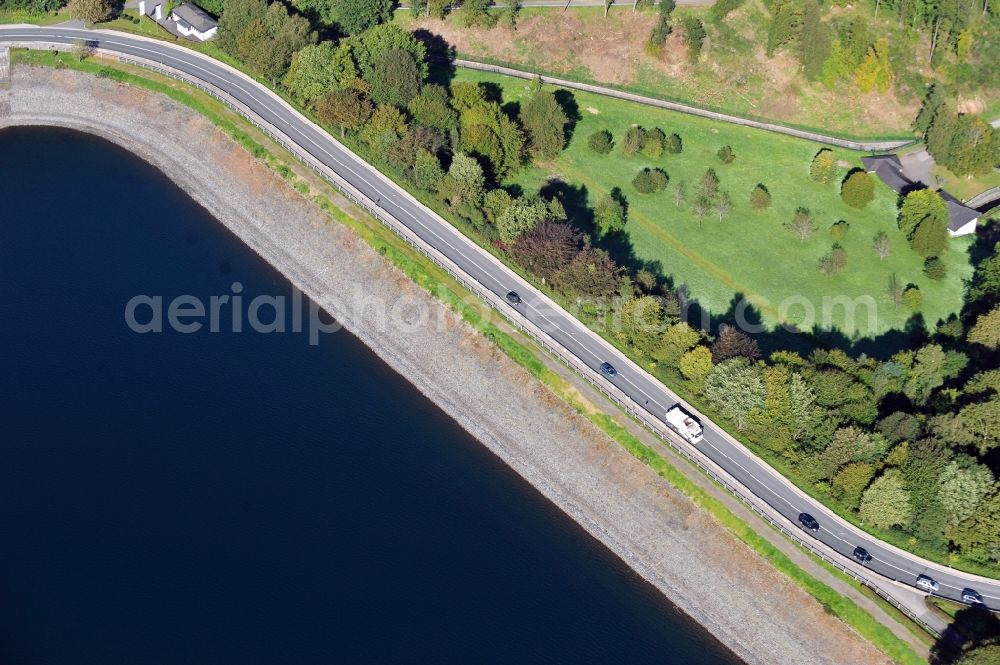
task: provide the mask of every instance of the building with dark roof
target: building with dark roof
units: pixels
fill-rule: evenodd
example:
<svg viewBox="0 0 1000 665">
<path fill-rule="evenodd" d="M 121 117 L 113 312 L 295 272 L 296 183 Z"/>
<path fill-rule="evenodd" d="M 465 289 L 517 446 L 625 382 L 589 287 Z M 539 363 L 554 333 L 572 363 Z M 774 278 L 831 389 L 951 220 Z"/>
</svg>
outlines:
<svg viewBox="0 0 1000 665">
<path fill-rule="evenodd" d="M 874 173 L 888 186 L 898 194 L 903 195 L 913 190 L 926 188 L 923 183 L 912 181 L 904 175 L 901 161 L 896 154 L 867 156 L 861 158 L 866 171 Z M 947 205 L 949 217 L 948 232 L 950 236 L 955 237 L 975 233 L 976 225 L 980 213 L 976 210 L 967 206 L 944 190 L 937 190 Z"/>
<path fill-rule="evenodd" d="M 215 36 L 218 28 L 218 22 L 201 8 L 193 3 L 186 3 L 174 8 L 169 17 L 176 25 L 177 30 L 185 37 L 193 37 L 200 41 L 206 41 Z"/>
</svg>

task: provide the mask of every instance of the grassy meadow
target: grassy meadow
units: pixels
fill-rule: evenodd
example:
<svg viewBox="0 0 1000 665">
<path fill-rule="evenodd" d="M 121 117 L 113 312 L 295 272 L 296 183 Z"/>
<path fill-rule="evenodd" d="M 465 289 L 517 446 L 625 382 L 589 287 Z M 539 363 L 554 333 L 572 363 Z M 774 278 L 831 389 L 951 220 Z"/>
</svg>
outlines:
<svg viewBox="0 0 1000 665">
<path fill-rule="evenodd" d="M 848 206 L 839 196 L 839 179 L 860 163 L 860 152 L 834 150 L 841 166 L 837 184 L 821 185 L 808 177 L 811 158 L 822 146 L 811 142 L 581 92 L 572 91 L 579 115 L 568 148 L 554 161 L 519 172 L 513 184 L 528 192 L 554 187 L 568 194 L 570 214 L 577 210 L 577 222 L 588 223 L 579 203 L 595 204 L 599 198 L 618 186 L 628 201 L 627 246 L 616 247 L 619 258 L 633 253 L 637 262 L 659 262 L 661 275 L 677 286 L 685 286 L 696 300 L 714 315 L 724 315 L 735 295 L 744 294 L 758 306 L 764 323 L 773 326 L 779 322 L 838 331 L 853 340 L 903 328 L 915 312 L 891 302 L 886 292 L 892 274 L 903 284 L 917 284 L 924 296 L 919 312 L 929 326 L 961 308 L 963 280 L 971 274 L 967 252 L 969 239 L 953 239 L 945 259 L 948 277 L 938 282 L 923 275 L 923 259 L 912 251 L 896 225 L 896 193 L 877 181 L 874 200 L 861 211 Z M 684 151 L 652 159 L 642 155 L 624 156 L 620 147 L 624 135 L 631 123 L 681 135 Z M 712 211 L 700 221 L 690 208 L 700 179 L 708 167 L 714 168 L 733 203 L 731 212 L 722 220 Z M 531 82 L 461 69 L 455 78 L 500 86 L 505 103 L 517 103 L 531 94 Z M 823 276 L 816 265 L 835 243 L 829 227 L 842 219 L 851 226 L 839 241 L 848 254 L 847 267 L 834 276 Z M 671 180 L 665 192 L 640 195 L 630 182 L 643 167 L 662 168 Z M 810 210 L 818 228 L 811 238 L 801 241 L 783 227 L 801 205 Z M 871 298 L 876 309 L 859 308 L 853 322 L 841 307 L 834 307 L 823 327 L 824 298 Z M 610 154 L 600 156 L 587 146 L 587 136 L 604 128 L 612 133 L 617 144 Z M 756 184 L 763 183 L 772 195 L 772 207 L 762 212 L 753 211 L 748 198 Z M 882 261 L 873 252 L 873 237 L 882 230 L 891 242 L 891 255 Z M 715 155 L 723 145 L 731 145 L 737 158 L 726 165 Z M 680 180 L 685 183 L 686 201 L 677 206 L 673 194 Z M 806 302 L 817 313 L 814 320 L 806 318 Z"/>
</svg>

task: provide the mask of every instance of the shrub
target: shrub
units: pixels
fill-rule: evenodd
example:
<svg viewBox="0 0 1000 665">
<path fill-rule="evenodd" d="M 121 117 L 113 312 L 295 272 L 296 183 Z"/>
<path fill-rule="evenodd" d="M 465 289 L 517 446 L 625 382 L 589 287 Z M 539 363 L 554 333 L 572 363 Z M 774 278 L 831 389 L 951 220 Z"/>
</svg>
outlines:
<svg viewBox="0 0 1000 665">
<path fill-rule="evenodd" d="M 659 158 L 664 153 L 666 137 L 662 130 L 655 128 L 646 133 L 642 149 L 643 154 L 654 159 Z"/>
<path fill-rule="evenodd" d="M 767 209 L 771 204 L 771 196 L 766 187 L 762 184 L 758 184 L 752 191 L 750 197 L 750 203 L 753 209 L 757 211 L 762 211 Z"/>
<path fill-rule="evenodd" d="M 844 220 L 839 220 L 830 227 L 830 235 L 835 240 L 841 240 L 847 233 L 850 227 L 849 223 Z"/>
<path fill-rule="evenodd" d="M 867 172 L 860 170 L 855 170 L 849 174 L 842 184 L 841 193 L 842 199 L 850 206 L 861 209 L 874 199 L 874 182 L 871 176 Z"/>
<path fill-rule="evenodd" d="M 836 162 L 833 153 L 830 149 L 824 148 L 819 151 L 814 157 L 810 167 L 810 177 L 815 181 L 824 184 L 832 183 L 836 174 Z"/>
<path fill-rule="evenodd" d="M 644 168 L 635 177 L 632 182 L 633 185 L 638 192 L 647 194 L 663 190 L 667 185 L 668 179 L 667 174 L 658 169 Z"/>
<path fill-rule="evenodd" d="M 727 145 L 719 149 L 717 153 L 718 158 L 725 164 L 729 164 L 733 162 L 735 158 L 735 154 L 731 146 Z"/>
<path fill-rule="evenodd" d="M 681 153 L 683 148 L 681 139 L 678 134 L 673 133 L 667 137 L 665 143 L 665 151 L 670 154 L 677 154 Z"/>
<path fill-rule="evenodd" d="M 929 257 L 925 260 L 923 270 L 925 275 L 929 278 L 935 280 L 942 280 L 946 275 L 946 267 L 943 261 L 938 257 Z"/>
<path fill-rule="evenodd" d="M 622 148 L 623 152 L 626 156 L 630 156 L 639 152 L 644 147 L 646 132 L 641 126 L 633 125 L 627 131 L 624 139 Z"/>
<path fill-rule="evenodd" d="M 607 130 L 601 130 L 590 135 L 588 139 L 588 145 L 593 151 L 599 154 L 607 154 L 611 152 L 614 144 L 612 134 Z"/>
</svg>

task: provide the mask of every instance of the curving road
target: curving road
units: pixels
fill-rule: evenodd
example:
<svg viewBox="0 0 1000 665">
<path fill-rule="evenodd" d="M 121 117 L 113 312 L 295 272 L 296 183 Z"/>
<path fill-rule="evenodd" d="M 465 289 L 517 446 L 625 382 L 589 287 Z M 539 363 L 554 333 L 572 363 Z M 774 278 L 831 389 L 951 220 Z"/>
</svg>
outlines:
<svg viewBox="0 0 1000 665">
<path fill-rule="evenodd" d="M 103 49 L 159 62 L 225 91 L 289 137 L 295 144 L 341 176 L 432 247 L 448 257 L 473 280 L 500 297 L 515 289 L 523 300 L 516 310 L 590 368 L 598 372 L 602 362 L 609 361 L 619 370 L 614 378 L 604 377 L 662 424 L 665 411 L 680 400 L 677 396 L 562 309 L 350 151 L 265 88 L 239 72 L 200 53 L 165 43 L 113 32 L 52 27 L 0 26 L 0 43 L 70 43 L 86 39 Z M 865 547 L 873 557 L 866 567 L 883 576 L 913 586 L 919 574 L 929 575 L 941 585 L 937 595 L 960 601 L 963 587 L 975 588 L 989 607 L 1000 610 L 1000 581 L 957 572 L 921 559 L 876 539 L 829 512 L 790 483 L 713 423 L 704 418 L 705 438 L 695 447 L 799 529 L 798 515 L 805 511 L 815 516 L 821 526 L 818 532 L 805 532 L 849 559 L 856 545 Z"/>
</svg>

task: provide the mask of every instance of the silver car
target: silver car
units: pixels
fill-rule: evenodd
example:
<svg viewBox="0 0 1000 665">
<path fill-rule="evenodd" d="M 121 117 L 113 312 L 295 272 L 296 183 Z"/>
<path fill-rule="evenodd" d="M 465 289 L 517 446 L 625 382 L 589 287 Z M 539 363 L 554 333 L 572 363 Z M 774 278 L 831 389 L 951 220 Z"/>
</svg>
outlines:
<svg viewBox="0 0 1000 665">
<path fill-rule="evenodd" d="M 937 592 L 939 589 L 939 584 L 929 576 L 921 574 L 917 577 L 916 586 L 930 593 Z"/>
</svg>

